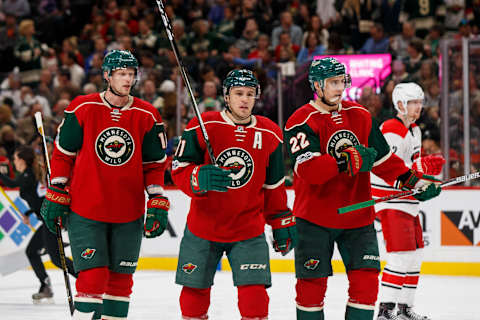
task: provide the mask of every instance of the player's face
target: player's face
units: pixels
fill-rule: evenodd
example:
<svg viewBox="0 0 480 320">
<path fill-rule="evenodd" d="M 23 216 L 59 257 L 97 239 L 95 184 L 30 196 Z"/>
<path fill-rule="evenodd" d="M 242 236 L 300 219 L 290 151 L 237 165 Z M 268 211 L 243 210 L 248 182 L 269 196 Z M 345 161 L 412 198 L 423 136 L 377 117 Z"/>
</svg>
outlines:
<svg viewBox="0 0 480 320">
<path fill-rule="evenodd" d="M 412 123 L 416 121 L 420 117 L 423 105 L 423 100 L 419 99 L 415 99 L 417 100 L 412 100 L 408 101 L 407 106 L 407 119 Z"/>
<path fill-rule="evenodd" d="M 233 118 L 234 122 L 240 123 L 242 122 L 249 122 L 253 107 L 254 107 L 256 95 L 256 89 L 252 87 L 231 87 L 229 94 L 226 98 L 229 106 L 231 110 L 231 114 Z"/>
<path fill-rule="evenodd" d="M 121 95 L 128 95 L 130 92 L 135 80 L 135 71 L 132 67 L 127 69 L 119 69 L 112 72 L 110 77 L 108 78 L 110 85 L 115 91 Z"/>
<path fill-rule="evenodd" d="M 340 103 L 343 93 L 346 87 L 345 78 L 346 77 L 342 75 L 334 77 L 325 79 L 325 87 L 323 91 L 325 100 L 329 102 L 330 103 L 335 104 Z"/>
</svg>

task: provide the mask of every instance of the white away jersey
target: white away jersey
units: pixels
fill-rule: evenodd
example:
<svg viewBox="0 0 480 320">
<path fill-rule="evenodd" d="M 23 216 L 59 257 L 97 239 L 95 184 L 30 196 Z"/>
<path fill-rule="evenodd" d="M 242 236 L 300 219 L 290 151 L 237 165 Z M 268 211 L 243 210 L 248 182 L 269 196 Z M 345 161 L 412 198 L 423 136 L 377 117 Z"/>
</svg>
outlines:
<svg viewBox="0 0 480 320">
<path fill-rule="evenodd" d="M 402 159 L 407 167 L 411 168 L 414 161 L 420 161 L 421 141 L 421 130 L 416 124 L 412 124 L 408 129 L 399 118 L 394 118 L 386 121 L 382 124 L 380 128 L 393 153 Z M 402 211 L 410 214 L 415 217 L 418 213 L 418 207 L 419 201 L 412 197 L 406 197 L 404 198 L 394 199 L 389 201 L 376 204 L 375 207 L 376 212 L 386 209 L 393 209 Z M 402 191 L 389 185 L 383 180 L 372 173 L 371 175 L 372 187 L 372 195 L 375 199 L 381 197 Z"/>
</svg>

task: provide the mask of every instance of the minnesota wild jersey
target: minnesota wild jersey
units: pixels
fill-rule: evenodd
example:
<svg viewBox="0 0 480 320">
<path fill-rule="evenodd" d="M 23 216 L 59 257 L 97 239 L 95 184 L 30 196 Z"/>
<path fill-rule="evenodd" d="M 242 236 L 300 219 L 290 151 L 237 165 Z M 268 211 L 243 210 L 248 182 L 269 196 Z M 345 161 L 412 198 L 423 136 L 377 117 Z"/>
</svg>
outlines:
<svg viewBox="0 0 480 320">
<path fill-rule="evenodd" d="M 353 102 L 343 101 L 336 111 L 329 112 L 312 101 L 299 108 L 289 119 L 285 127 L 285 139 L 288 143 L 287 149 L 294 165 L 294 179 L 295 199 L 293 211 L 294 215 L 324 227 L 344 229 L 361 227 L 372 223 L 375 216 L 373 206 L 339 215 L 336 209 L 371 199 L 370 172 L 360 172 L 351 178 L 346 172 L 339 173 L 337 163 L 341 150 L 346 147 L 359 144 L 375 148 L 378 153 L 372 171 L 385 180 L 392 183 L 402 174 L 408 170 L 401 159 L 392 153 L 385 139 L 367 109 Z"/>
<path fill-rule="evenodd" d="M 192 171 L 196 166 L 211 163 L 197 118 L 192 119 L 185 130 L 180 141 L 174 158 L 172 175 L 175 183 L 181 190 L 192 198 L 187 223 L 190 231 L 197 236 L 206 240 L 222 242 L 234 242 L 252 238 L 264 233 L 265 219 L 274 214 L 286 211 L 286 193 L 284 185 L 284 168 L 282 152 L 283 137 L 280 128 L 267 118 L 259 116 L 252 116 L 251 124 L 245 125 L 236 124 L 223 112 L 204 112 L 202 116 L 216 160 L 217 165 L 231 171 L 232 182 L 227 192 L 209 191 L 203 194 L 193 193 L 190 183 Z"/>
<path fill-rule="evenodd" d="M 66 183 L 70 184 L 71 206 L 72 211 L 86 218 L 102 222 L 119 223 L 134 221 L 143 215 L 145 210 L 145 188 L 160 190 L 163 182 L 166 159 L 165 151 L 166 141 L 162 120 L 157 110 L 147 102 L 131 96 L 127 105 L 121 108 L 113 108 L 104 100 L 104 93 L 76 97 L 65 111 L 65 118 L 59 127 L 52 159 L 52 183 Z"/>
</svg>

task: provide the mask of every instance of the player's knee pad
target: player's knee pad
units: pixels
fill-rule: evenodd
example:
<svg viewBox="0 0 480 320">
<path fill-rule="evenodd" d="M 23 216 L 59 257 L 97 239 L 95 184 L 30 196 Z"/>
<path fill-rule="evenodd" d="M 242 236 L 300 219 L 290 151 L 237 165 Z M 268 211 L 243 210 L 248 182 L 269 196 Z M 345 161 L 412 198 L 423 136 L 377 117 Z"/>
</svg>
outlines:
<svg viewBox="0 0 480 320">
<path fill-rule="evenodd" d="M 379 285 L 378 274 L 379 276 L 379 271 L 375 269 L 371 269 L 363 268 L 365 269 L 352 270 L 348 271 L 347 274 L 349 282 L 349 291 L 348 289 L 349 297 L 349 305 L 359 305 L 358 308 L 367 308 L 367 306 L 374 306 L 377 298 Z"/>
<path fill-rule="evenodd" d="M 76 283 L 76 288 L 78 293 L 86 294 L 101 295 L 105 292 L 107 286 L 109 275 L 109 271 L 107 267 L 97 267 L 99 268 L 94 268 L 80 271 L 77 278 Z"/>
<path fill-rule="evenodd" d="M 129 297 L 132 292 L 133 281 L 132 274 L 126 274 L 114 272 L 110 270 L 109 273 L 109 280 L 107 286 L 106 293 L 109 295 L 127 297 Z"/>
<path fill-rule="evenodd" d="M 243 319 L 265 319 L 268 315 L 268 310 L 269 298 L 266 290 L 265 285 L 244 285 L 237 287 L 238 293 L 238 305 L 240 313 Z"/>
<path fill-rule="evenodd" d="M 324 299 L 327 288 L 327 277 L 321 277 L 323 278 L 301 279 L 297 279 L 296 288 L 296 292 L 297 296 L 296 298 L 297 308 L 307 312 L 311 312 L 322 311 L 324 303 Z"/>
<path fill-rule="evenodd" d="M 183 286 L 180 296 L 180 306 L 183 318 L 186 319 L 208 319 L 207 315 L 210 302 L 210 294 L 211 288 L 200 289 Z"/>
</svg>

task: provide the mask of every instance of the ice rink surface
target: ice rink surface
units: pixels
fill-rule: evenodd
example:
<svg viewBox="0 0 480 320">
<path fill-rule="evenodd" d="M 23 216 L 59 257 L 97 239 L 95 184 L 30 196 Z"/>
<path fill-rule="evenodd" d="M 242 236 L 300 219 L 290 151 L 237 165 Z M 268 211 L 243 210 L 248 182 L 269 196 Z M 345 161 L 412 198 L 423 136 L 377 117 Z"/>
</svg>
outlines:
<svg viewBox="0 0 480 320">
<path fill-rule="evenodd" d="M 473 277 L 421 276 L 417 294 L 416 311 L 427 314 L 434 320 L 480 320 L 480 312 L 478 307 L 480 287 L 480 278 Z M 38 290 L 39 285 L 32 271 L 26 270 L 14 273 L 4 277 L 0 281 L 0 320 L 69 319 L 69 315 L 62 271 L 48 270 L 53 284 L 55 305 L 32 305 L 31 294 Z M 134 276 L 134 287 L 131 299 L 129 320 L 145 320 L 152 319 L 161 320 L 180 319 L 178 301 L 180 286 L 174 284 L 174 272 L 165 272 L 139 271 Z M 270 298 L 270 320 L 295 320 L 294 288 L 295 282 L 294 275 L 289 273 L 273 273 L 272 277 L 273 285 L 268 291 Z M 223 271 L 217 273 L 212 291 L 212 301 L 209 313 L 211 320 L 229 320 L 240 319 L 236 304 L 236 290 L 232 284 L 231 273 Z M 337 274 L 329 279 L 325 308 L 326 320 L 338 320 L 343 319 L 346 300 L 347 283 L 346 274 Z M 71 277 L 71 284 L 74 291 L 74 279 Z"/>
</svg>

